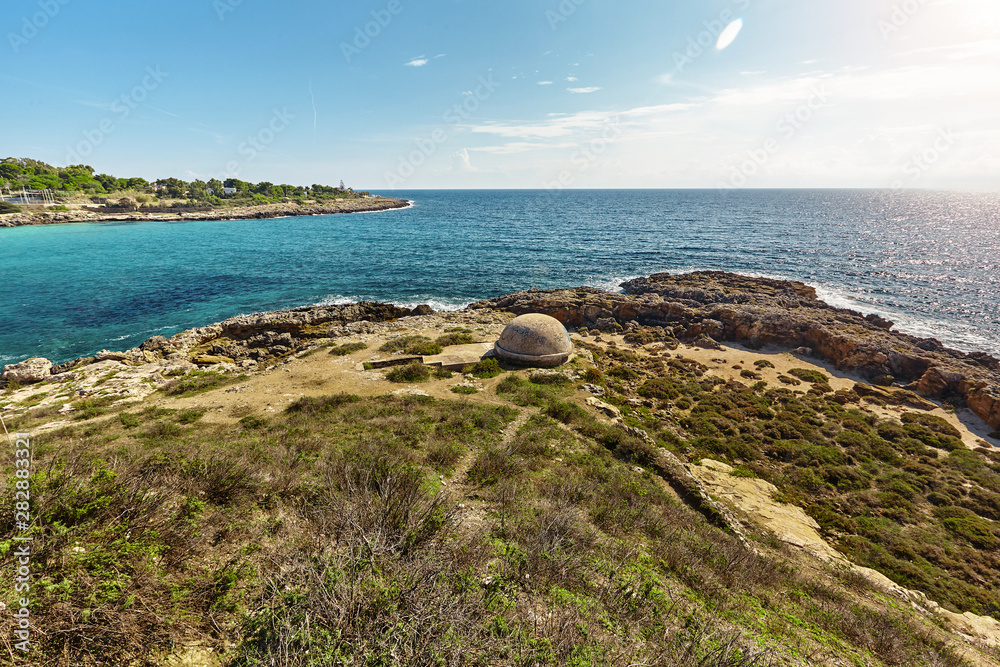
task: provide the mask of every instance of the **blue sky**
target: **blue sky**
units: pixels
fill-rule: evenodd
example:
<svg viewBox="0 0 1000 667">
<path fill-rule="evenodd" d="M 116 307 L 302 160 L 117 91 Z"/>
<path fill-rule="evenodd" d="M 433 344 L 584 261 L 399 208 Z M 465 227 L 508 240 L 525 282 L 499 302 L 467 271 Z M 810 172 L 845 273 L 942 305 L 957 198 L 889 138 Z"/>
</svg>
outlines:
<svg viewBox="0 0 1000 667">
<path fill-rule="evenodd" d="M 838 0 L 834 3 L 785 0 L 504 0 L 383 0 L 355 2 L 232 0 L 177 0 L 171 3 L 65 0 L 6 1 L 0 73 L 5 98 L 0 153 L 63 165 L 80 162 L 119 176 L 204 178 L 234 176 L 245 180 L 300 184 L 345 182 L 364 189 L 604 187 L 909 187 L 990 190 L 1000 189 L 1000 3 L 995 0 Z M 738 18 L 743 25 L 729 47 L 717 49 L 718 35 Z"/>
</svg>

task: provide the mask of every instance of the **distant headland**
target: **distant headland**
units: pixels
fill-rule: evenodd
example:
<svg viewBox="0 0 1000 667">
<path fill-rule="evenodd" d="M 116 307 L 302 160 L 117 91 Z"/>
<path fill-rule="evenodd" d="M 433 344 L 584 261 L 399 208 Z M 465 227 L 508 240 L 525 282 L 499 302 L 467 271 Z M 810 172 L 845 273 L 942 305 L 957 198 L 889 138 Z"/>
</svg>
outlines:
<svg viewBox="0 0 1000 667">
<path fill-rule="evenodd" d="M 316 184 L 301 186 L 266 182 L 252 183 L 235 178 L 185 181 L 177 178 L 162 178 L 152 182 L 140 177 L 122 178 L 103 173 L 95 174 L 92 166 L 82 164 L 59 168 L 34 159 L 8 157 L 0 161 L 0 227 L 77 222 L 158 220 L 162 221 L 254 219 L 292 216 L 379 211 L 407 207 L 407 200 L 386 198 L 348 187 L 341 181 L 338 186 Z"/>
</svg>

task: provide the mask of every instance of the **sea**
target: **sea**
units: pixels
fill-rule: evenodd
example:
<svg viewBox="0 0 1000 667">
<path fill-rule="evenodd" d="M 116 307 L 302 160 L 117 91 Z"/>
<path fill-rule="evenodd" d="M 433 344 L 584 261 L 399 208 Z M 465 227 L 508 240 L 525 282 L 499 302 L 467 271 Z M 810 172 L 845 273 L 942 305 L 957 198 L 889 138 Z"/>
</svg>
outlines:
<svg viewBox="0 0 1000 667">
<path fill-rule="evenodd" d="M 303 306 L 373 300 L 408 306 L 427 303 L 437 309 L 459 309 L 474 301 L 524 289 L 590 286 L 619 292 L 622 280 L 654 273 L 717 270 L 802 281 L 816 287 L 821 298 L 831 304 L 889 317 L 899 331 L 937 338 L 951 347 L 1000 355 L 1000 193 L 864 190 L 459 190 L 382 192 L 412 201 L 410 208 L 380 212 L 236 221 L 116 222 L 0 228 L 0 366 L 38 355 L 58 363 L 100 351 L 132 348 L 154 335 L 166 336 L 241 314 Z"/>
</svg>

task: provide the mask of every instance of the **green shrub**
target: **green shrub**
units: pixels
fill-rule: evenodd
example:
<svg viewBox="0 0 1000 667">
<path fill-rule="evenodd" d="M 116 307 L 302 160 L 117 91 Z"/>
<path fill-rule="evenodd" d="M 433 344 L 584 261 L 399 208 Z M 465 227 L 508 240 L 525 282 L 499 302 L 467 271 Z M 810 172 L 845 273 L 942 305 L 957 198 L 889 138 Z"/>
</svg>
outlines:
<svg viewBox="0 0 1000 667">
<path fill-rule="evenodd" d="M 515 374 L 510 374 L 499 383 L 496 390 L 498 395 L 506 396 L 510 400 L 517 405 L 542 407 L 571 390 L 567 387 L 552 385 L 539 385 L 531 382 L 526 379 Z"/>
<path fill-rule="evenodd" d="M 470 395 L 478 393 L 478 391 L 475 387 L 468 385 L 461 385 L 450 388 L 453 393 L 464 395 Z"/>
<path fill-rule="evenodd" d="M 771 361 L 764 359 L 759 359 L 754 362 L 754 365 L 761 369 L 766 368 L 770 368 L 772 369 L 776 367 Z"/>
<path fill-rule="evenodd" d="M 505 372 L 498 362 L 495 358 L 490 357 L 482 360 L 474 364 L 467 366 L 463 369 L 463 373 L 472 374 L 475 378 L 486 379 L 495 377 Z"/>
<path fill-rule="evenodd" d="M 545 414 L 563 423 L 568 424 L 580 421 L 587 418 L 588 414 L 586 410 L 574 403 L 556 400 L 551 402 L 545 410 Z"/>
<path fill-rule="evenodd" d="M 943 418 L 933 415 L 921 413 L 904 413 L 901 418 L 902 424 L 918 424 L 935 433 L 961 439 L 961 433 Z"/>
<path fill-rule="evenodd" d="M 249 415 L 240 419 L 239 422 L 244 429 L 264 429 L 268 424 L 268 420 L 264 418 L 252 415 Z"/>
<path fill-rule="evenodd" d="M 206 412 L 206 408 L 192 408 L 179 412 L 176 416 L 177 421 L 182 424 L 190 424 L 199 420 Z"/>
<path fill-rule="evenodd" d="M 17 213 L 21 212 L 20 208 L 14 205 L 7 202 L 0 201 L 0 214 L 4 214 Z"/>
<path fill-rule="evenodd" d="M 440 354 L 442 350 L 441 346 L 436 343 L 426 336 L 414 335 L 401 337 L 387 342 L 380 347 L 378 351 L 394 354 L 404 354 L 424 356 L 431 356 Z"/>
<path fill-rule="evenodd" d="M 346 405 L 360 402 L 362 400 L 360 396 L 344 393 L 318 397 L 303 397 L 290 404 L 284 411 L 288 413 L 302 413 L 306 415 L 316 415 L 337 410 Z"/>
<path fill-rule="evenodd" d="M 179 379 L 171 382 L 164 386 L 163 390 L 166 395 L 179 397 L 191 396 L 243 380 L 245 376 L 234 377 L 211 371 L 204 371 L 196 370 Z"/>
<path fill-rule="evenodd" d="M 639 374 L 635 371 L 627 366 L 619 364 L 617 364 L 610 367 L 607 372 L 607 375 L 624 380 L 631 380 L 639 377 Z"/>
<path fill-rule="evenodd" d="M 447 334 L 436 339 L 434 342 L 442 348 L 450 346 L 472 344 L 476 342 L 470 332 L 466 330 Z"/>
<path fill-rule="evenodd" d="M 572 380 L 564 374 L 556 372 L 554 373 L 536 372 L 530 374 L 528 378 L 530 382 L 540 385 L 544 385 L 567 386 L 572 384 Z"/>
<path fill-rule="evenodd" d="M 353 342 L 339 345 L 330 348 L 329 354 L 333 356 L 345 356 L 354 352 L 369 348 L 367 344 L 362 342 Z"/>
<path fill-rule="evenodd" d="M 124 412 L 119 414 L 119 420 L 123 427 L 129 429 L 138 427 L 143 422 L 139 415 L 132 413 Z"/>
<path fill-rule="evenodd" d="M 800 369 L 797 368 L 788 370 L 788 374 L 801 380 L 812 383 L 821 385 L 829 383 L 829 377 L 819 371 L 810 369 Z"/>
<path fill-rule="evenodd" d="M 404 365 L 394 367 L 386 376 L 389 381 L 400 383 L 409 383 L 422 382 L 428 380 L 430 376 L 430 369 L 426 366 L 419 362 L 415 361 Z"/>
<path fill-rule="evenodd" d="M 111 404 L 120 398 L 116 396 L 102 396 L 98 397 L 90 397 L 81 399 L 71 404 L 77 410 L 73 418 L 79 420 L 91 419 L 105 414 L 111 411 Z"/>
<path fill-rule="evenodd" d="M 682 394 L 682 390 L 680 386 L 671 379 L 665 377 L 661 377 L 646 381 L 636 392 L 642 397 L 672 400 L 679 398 Z"/>
</svg>

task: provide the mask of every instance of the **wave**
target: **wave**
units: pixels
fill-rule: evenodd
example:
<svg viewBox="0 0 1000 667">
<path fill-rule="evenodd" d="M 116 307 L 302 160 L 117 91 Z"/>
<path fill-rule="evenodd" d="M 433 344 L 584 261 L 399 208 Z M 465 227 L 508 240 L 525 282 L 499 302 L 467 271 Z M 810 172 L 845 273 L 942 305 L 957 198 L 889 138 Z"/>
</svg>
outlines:
<svg viewBox="0 0 1000 667">
<path fill-rule="evenodd" d="M 446 297 L 431 297 L 402 300 L 397 300 L 369 295 L 353 295 L 347 296 L 338 294 L 326 297 L 312 305 L 319 306 L 344 305 L 366 301 L 374 301 L 394 305 L 398 307 L 411 309 L 419 305 L 428 305 L 436 311 L 460 311 L 476 301 L 463 299 L 450 299 Z"/>
</svg>

